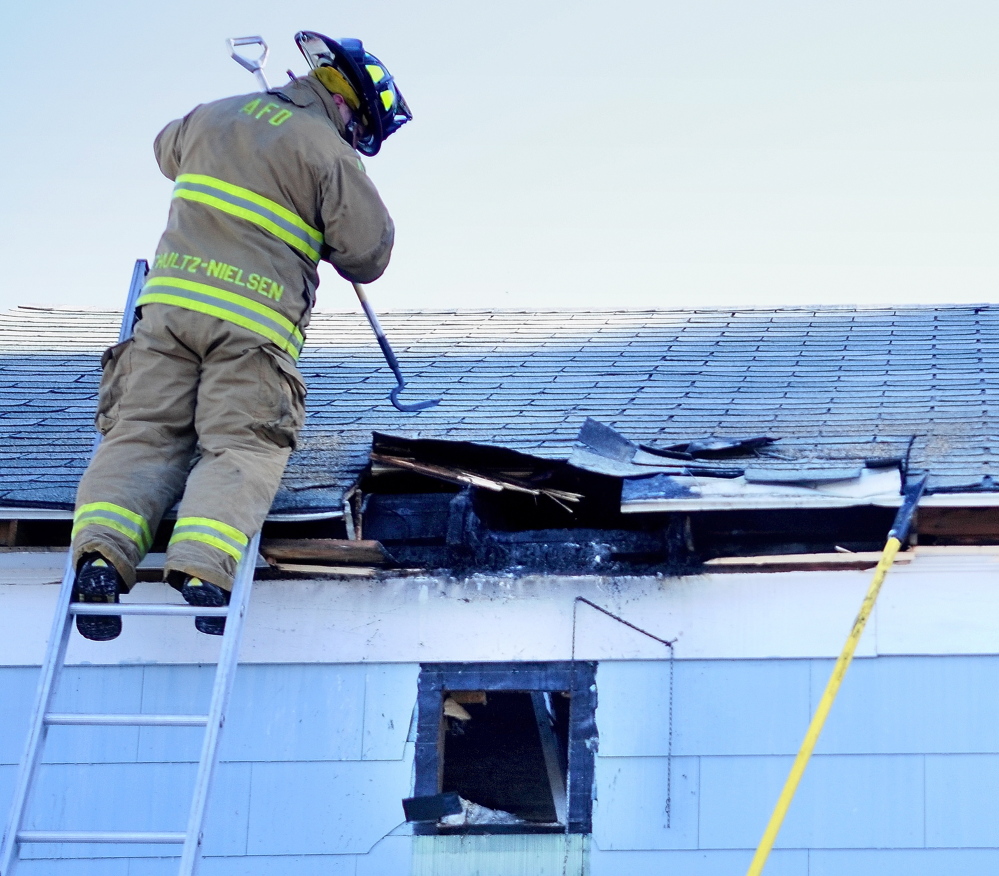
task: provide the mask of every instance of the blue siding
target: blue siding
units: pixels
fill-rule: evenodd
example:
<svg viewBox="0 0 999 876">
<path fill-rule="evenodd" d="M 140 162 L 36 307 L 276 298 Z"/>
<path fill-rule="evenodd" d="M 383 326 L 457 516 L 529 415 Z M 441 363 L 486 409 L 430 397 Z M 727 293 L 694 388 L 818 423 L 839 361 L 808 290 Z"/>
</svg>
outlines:
<svg viewBox="0 0 999 876">
<path fill-rule="evenodd" d="M 67 670 L 56 693 L 53 710 L 57 712 L 102 712 L 133 713 L 141 711 L 142 683 L 142 666 L 109 666 L 72 668 Z M 138 747 L 139 727 L 71 727 L 57 726 L 49 729 L 43 762 L 74 764 L 136 762 Z"/>
<path fill-rule="evenodd" d="M 854 661 L 768 864 L 766 876 L 928 876 L 932 873 L 991 874 L 999 871 L 999 684 L 999 657 L 879 657 Z M 745 872 L 833 663 L 826 660 L 678 661 L 675 666 L 672 825 L 665 828 L 669 662 L 636 661 L 601 664 L 597 674 L 599 747 L 596 765 L 592 874 L 641 876 L 671 872 L 705 876 Z M 253 876 L 276 873 L 334 876 L 406 876 L 411 870 L 411 841 L 389 834 L 403 822 L 400 800 L 412 790 L 412 744 L 408 741 L 419 669 L 416 665 L 241 666 L 223 744 L 223 758 L 207 824 L 206 876 Z M 199 729 L 53 728 L 33 814 L 33 827 L 181 829 L 201 740 Z M 161 712 L 204 712 L 210 692 L 211 666 L 82 667 L 68 669 L 56 709 Z M 20 876 L 172 876 L 177 866 L 171 850 L 77 847 L 29 849 Z M 0 723 L 0 812 L 6 813 L 38 670 L 0 667 L 0 692 L 6 719 Z"/>
<path fill-rule="evenodd" d="M 296 855 L 295 856 L 265 857 L 223 858 L 207 859 L 198 876 L 355 876 L 357 859 L 353 856 Z M 176 876 L 176 863 L 173 870 L 164 872 L 164 876 Z M 128 876 L 147 876 L 140 871 L 133 871 Z M 395 876 L 389 871 L 384 871 L 384 876 Z M 151 873 L 148 876 L 160 876 Z"/>
<path fill-rule="evenodd" d="M 855 660 L 851 666 L 818 745 L 817 751 L 843 753 L 999 753 L 999 687 L 996 683 L 999 661 L 996 657 L 956 656 L 952 657 L 888 657 Z M 833 667 L 833 661 L 814 661 L 812 668 L 812 709 L 817 705 Z"/>
<path fill-rule="evenodd" d="M 400 800 L 411 793 L 412 749 L 406 742 L 415 703 L 419 666 L 248 665 L 240 668 L 223 737 L 222 755 L 206 823 L 206 874 L 311 873 L 355 875 L 358 855 L 389 862 L 392 873 L 407 873 L 409 848 L 379 841 L 403 820 Z M 197 728 L 51 728 L 42 769 L 29 818 L 29 827 L 63 829 L 183 830 L 203 733 Z M 206 712 L 214 667 L 190 666 L 68 667 L 56 704 L 57 710 L 186 713 Z M 176 871 L 175 847 L 92 846 L 25 847 L 24 856 L 35 873 L 125 876 L 156 876 Z M 0 764 L 0 810 L 6 815 L 34 693 L 37 669 L 0 668 L 0 693 L 9 712 L 0 740 L 7 764 Z"/>
<path fill-rule="evenodd" d="M 48 860 L 22 860 L 16 866 L 16 876 L 133 876 L 129 869 L 130 861 L 126 859 L 111 860 L 107 859 Z M 171 876 L 176 876 L 177 866 L 175 862 Z"/>
<path fill-rule="evenodd" d="M 596 769 L 597 799 L 594 805 L 594 840 L 602 849 L 698 849 L 699 758 L 674 758 L 672 766 L 672 792 L 670 825 L 667 829 L 666 805 L 667 797 L 667 758 L 606 758 L 600 757 Z"/>
<path fill-rule="evenodd" d="M 150 714 L 206 714 L 209 707 L 214 671 L 212 666 L 183 665 L 179 666 L 144 666 L 142 682 L 142 712 Z M 138 760 L 142 762 L 198 762 L 204 733 L 201 728 L 158 728 L 142 727 L 139 734 Z M 227 737 L 240 732 L 230 710 L 222 745 L 226 744 Z M 240 667 L 236 677 L 238 681 L 244 673 L 253 671 L 254 667 Z M 235 684 L 231 704 L 236 705 L 236 688 Z"/>
<path fill-rule="evenodd" d="M 915 756 L 813 756 L 777 841 L 778 848 L 892 848 L 923 846 L 923 758 Z M 792 763 L 789 757 L 701 758 L 700 835 L 701 848 L 754 848 L 759 840 Z"/>
<path fill-rule="evenodd" d="M 732 851 L 610 852 L 594 849 L 591 854 L 590 876 L 682 876 L 741 876 L 746 872 L 752 857 L 752 851 Z M 766 876 L 812 876 L 809 872 L 808 851 L 781 851 L 772 852 L 765 871 Z M 844 876 L 845 871 L 836 876 Z"/>
<path fill-rule="evenodd" d="M 921 850 L 851 850 L 847 851 L 813 850 L 809 856 L 809 876 L 923 876 L 995 876 L 999 871 L 999 849 L 973 849 L 951 850 L 925 849 Z"/>
<path fill-rule="evenodd" d="M 409 876 L 412 868 L 412 839 L 407 836 L 385 837 L 367 854 L 356 858 L 356 876 Z"/>
<path fill-rule="evenodd" d="M 235 731 L 225 734 L 221 756 L 227 760 L 254 761 L 320 761 L 361 760 L 364 690 L 364 666 L 274 665 L 252 667 L 252 671 L 239 673 L 234 687 L 230 717 Z"/>
<path fill-rule="evenodd" d="M 936 755 L 926 757 L 927 845 L 934 847 L 999 847 L 999 755 L 962 755 L 942 756 Z"/>
<path fill-rule="evenodd" d="M 674 755 L 794 754 L 799 746 L 809 721 L 809 661 L 677 661 L 674 665 Z M 640 662 L 600 663 L 598 670 L 600 753 L 606 756 L 665 756 L 668 750 L 669 662 L 644 661 Z M 635 715 L 640 706 L 641 718 Z"/>
<path fill-rule="evenodd" d="M 192 764 L 123 764 L 51 765 L 40 769 L 36 793 L 28 815 L 28 829 L 128 830 L 145 831 L 157 830 L 184 831 L 196 767 Z M 250 796 L 250 764 L 220 764 L 207 814 L 205 852 L 217 855 L 240 855 L 246 853 L 248 813 Z M 66 845 L 62 846 L 29 846 L 22 851 L 23 857 L 134 857 L 168 855 L 175 849 L 167 846 L 121 847 L 102 845 Z"/>
<path fill-rule="evenodd" d="M 366 760 L 397 760 L 403 758 L 416 703 L 414 693 L 417 689 L 420 668 L 415 665 L 399 664 L 368 666 L 365 671 L 364 716 L 362 751 L 362 758 Z"/>
<path fill-rule="evenodd" d="M 358 859 L 354 856 L 318 856 L 308 856 L 204 858 L 199 868 L 199 876 L 356 876 L 356 863 Z M 179 857 L 141 859 L 31 860 L 19 864 L 15 876 L 177 876 Z M 405 876 L 405 871 L 383 870 L 381 876 Z"/>
<path fill-rule="evenodd" d="M 250 810 L 248 852 L 258 855 L 367 853 L 379 840 L 404 821 L 401 800 L 412 792 L 411 767 L 408 761 L 382 761 L 376 762 L 274 763 L 253 765 L 253 789 Z"/>
<path fill-rule="evenodd" d="M 362 871 L 357 870 L 359 858 L 353 855 L 284 855 L 280 857 L 232 857 L 224 858 L 204 857 L 198 871 L 199 876 L 284 876 L 289 873 L 298 876 L 361 876 Z M 177 876 L 178 857 L 164 858 L 125 858 L 111 859 L 89 858 L 73 860 L 27 860 L 18 863 L 16 876 Z M 363 871 L 363 876 L 404 876 L 408 873 L 408 850 L 403 868 Z"/>
<path fill-rule="evenodd" d="M 0 764 L 18 764 L 23 754 L 30 713 L 33 706 L 39 670 L 35 668 L 11 667 L 13 668 L 0 668 L 0 702 L 2 702 L 3 718 L 0 722 Z M 5 799 L 0 793 L 0 801 Z"/>
<path fill-rule="evenodd" d="M 199 876 L 356 876 L 356 856 L 295 855 L 277 857 L 207 858 L 199 871 Z M 128 876 L 161 876 L 160 872 L 146 874 L 142 869 L 133 869 Z M 176 862 L 172 869 L 163 871 L 162 876 L 176 876 Z M 384 876 L 391 876 L 387 870 Z"/>
</svg>

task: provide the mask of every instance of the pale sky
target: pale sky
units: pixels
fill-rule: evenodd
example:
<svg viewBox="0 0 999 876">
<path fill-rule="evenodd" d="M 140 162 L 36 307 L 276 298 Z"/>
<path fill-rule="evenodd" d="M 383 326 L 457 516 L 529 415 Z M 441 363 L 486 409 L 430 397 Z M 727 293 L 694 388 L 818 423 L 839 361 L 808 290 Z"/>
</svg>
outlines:
<svg viewBox="0 0 999 876">
<path fill-rule="evenodd" d="M 999 121 L 999 3 L 899 0 L 752 0 L 561 2 L 541 0 L 318 3 L 217 0 L 46 2 L 7 0 L 0 5 L 1 63 L 6 88 L 0 122 L 3 206 L 0 210 L 0 310 L 22 303 L 119 307 L 136 257 L 152 257 L 165 220 L 172 186 L 157 170 L 150 145 L 159 128 L 201 102 L 257 89 L 253 77 L 227 57 L 225 37 L 261 34 L 272 47 L 267 69 L 273 85 L 307 69 L 292 40 L 299 29 L 360 38 L 393 72 L 415 115 L 366 165 L 397 223 L 397 243 L 391 266 L 369 292 L 378 308 L 657 307 L 982 302 L 999 298 Z M 349 286 L 326 268 L 318 302 L 321 309 L 356 309 Z"/>
</svg>

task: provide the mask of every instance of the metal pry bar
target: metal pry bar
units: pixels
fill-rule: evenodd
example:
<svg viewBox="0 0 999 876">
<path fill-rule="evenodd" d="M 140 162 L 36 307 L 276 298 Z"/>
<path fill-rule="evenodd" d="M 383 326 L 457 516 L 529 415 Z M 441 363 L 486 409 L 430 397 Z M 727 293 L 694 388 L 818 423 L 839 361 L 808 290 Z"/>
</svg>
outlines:
<svg viewBox="0 0 999 876">
<path fill-rule="evenodd" d="M 435 406 L 440 403 L 441 399 L 433 399 L 413 404 L 405 404 L 399 401 L 398 395 L 405 388 L 406 384 L 396 357 L 372 308 L 361 285 L 355 282 L 353 287 L 385 358 L 397 379 L 397 386 L 390 391 L 389 398 L 394 407 L 401 412 L 415 412 Z M 262 37 L 257 36 L 226 39 L 231 57 L 247 70 L 255 74 L 264 91 L 270 89 L 262 69 L 268 54 L 268 48 Z M 258 45 L 262 47 L 262 52 L 258 59 L 247 58 L 237 52 L 237 48 L 249 45 Z"/>
<path fill-rule="evenodd" d="M 385 358 L 397 379 L 397 386 L 391 390 L 389 397 L 391 402 L 398 411 L 405 412 L 415 412 L 435 406 L 441 402 L 440 398 L 425 401 L 413 404 L 404 404 L 399 401 L 398 394 L 406 387 L 406 382 L 402 374 L 398 361 L 392 349 L 376 315 L 367 298 L 363 288 L 360 284 L 353 282 L 353 287 Z"/>
<path fill-rule="evenodd" d="M 249 36 L 248 37 L 230 38 L 226 41 L 232 58 L 238 63 L 256 76 L 263 91 L 269 91 L 270 87 L 263 71 L 269 52 L 268 46 L 261 36 Z M 258 45 L 262 50 L 258 58 L 249 58 L 236 51 L 239 47 Z"/>
</svg>

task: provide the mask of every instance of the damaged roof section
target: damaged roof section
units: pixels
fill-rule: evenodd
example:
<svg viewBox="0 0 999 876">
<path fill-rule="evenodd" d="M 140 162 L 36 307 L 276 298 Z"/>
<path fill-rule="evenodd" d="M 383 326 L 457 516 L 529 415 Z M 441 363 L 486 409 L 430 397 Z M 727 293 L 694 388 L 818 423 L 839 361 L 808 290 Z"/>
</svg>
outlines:
<svg viewBox="0 0 999 876">
<path fill-rule="evenodd" d="M 581 429 L 569 463 L 584 469 L 622 478 L 621 510 L 626 513 L 673 511 L 687 512 L 712 510 L 843 507 L 873 504 L 897 505 L 901 494 L 904 458 L 885 457 L 857 460 L 846 466 L 846 460 L 795 459 L 779 452 L 777 439 L 769 436 L 730 437 L 708 436 L 660 449 L 635 444 L 607 426 L 588 418 Z"/>
<path fill-rule="evenodd" d="M 387 314 L 384 320 L 415 395 L 444 396 L 440 407 L 410 416 L 395 411 L 385 398 L 394 381 L 360 314 L 316 312 L 300 365 L 309 387 L 309 415 L 298 451 L 293 455 L 273 512 L 303 516 L 341 513 L 345 496 L 369 466 L 373 432 L 409 440 L 490 445 L 554 465 L 511 469 L 497 482 L 505 492 L 527 489 L 532 501 L 574 504 L 568 468 L 620 483 L 624 503 L 677 500 L 726 501 L 805 489 L 823 501 L 877 500 L 900 464 L 930 471 L 929 493 L 999 494 L 993 449 L 999 438 L 999 306 L 674 311 L 426 312 Z M 0 505 L 69 509 L 91 445 L 100 351 L 115 339 L 120 313 L 22 307 L 0 316 Z M 621 437 L 619 447 L 595 425 L 586 436 L 587 417 Z M 850 481 L 860 492 L 835 496 L 833 485 Z M 463 476 L 489 478 L 491 473 L 471 467 Z M 752 445 L 747 439 L 780 439 Z"/>
<path fill-rule="evenodd" d="M 506 491 L 554 503 L 571 515 L 576 525 L 621 511 L 625 513 L 751 509 L 824 508 L 870 505 L 898 506 L 901 497 L 903 458 L 858 459 L 853 463 L 792 460 L 776 451 L 777 440 L 766 435 L 741 438 L 707 436 L 677 445 L 664 453 L 633 443 L 612 428 L 587 417 L 567 461 L 549 460 L 495 446 L 374 434 L 371 454 L 373 478 L 404 470 L 452 484 L 500 493 Z M 381 493 L 388 491 L 384 483 L 375 489 Z"/>
</svg>

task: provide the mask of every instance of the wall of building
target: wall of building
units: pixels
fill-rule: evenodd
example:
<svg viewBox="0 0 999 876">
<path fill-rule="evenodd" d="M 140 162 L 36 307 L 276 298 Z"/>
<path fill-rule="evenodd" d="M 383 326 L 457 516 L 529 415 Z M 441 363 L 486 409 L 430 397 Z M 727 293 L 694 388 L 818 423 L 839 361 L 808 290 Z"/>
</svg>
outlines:
<svg viewBox="0 0 999 876">
<path fill-rule="evenodd" d="M 400 801 L 412 790 L 412 724 L 420 660 L 566 659 L 570 654 L 573 596 L 584 595 L 663 636 L 679 636 L 674 672 L 672 762 L 669 757 L 670 664 L 664 648 L 598 614 L 577 616 L 577 657 L 600 660 L 597 674 L 599 750 L 589 868 L 592 876 L 680 873 L 707 876 L 744 872 L 869 579 L 859 573 L 790 573 L 663 580 L 447 581 L 334 582 L 264 582 L 258 589 L 225 737 L 220 772 L 207 824 L 207 875 L 218 876 L 273 874 L 343 876 L 462 876 L 460 854 L 445 860 L 405 834 Z M 968 557 L 956 563 L 916 562 L 892 574 L 765 872 L 790 876 L 999 873 L 999 615 L 992 559 Z M 54 727 L 39 788 L 36 827 L 180 829 L 200 733 L 190 729 Z M 210 641 L 174 627 L 130 632 L 105 652 L 105 665 L 82 665 L 100 646 L 77 647 L 57 710 L 197 712 L 207 698 L 210 670 L 188 661 L 208 658 Z M 55 586 L 40 582 L 0 587 L 0 617 L 5 630 L 0 663 L 0 814 L 7 808 L 26 724 Z M 21 876 L 156 876 L 175 872 L 175 862 L 154 849 L 120 858 L 107 846 L 54 850 L 80 858 L 26 860 Z M 307 661 L 267 661 L 278 641 Z M 373 654 L 396 653 L 398 662 L 356 659 L 367 641 Z M 475 862 L 500 860 L 498 848 L 476 848 Z M 399 616 L 416 626 L 391 645 L 390 636 L 404 626 Z M 667 774 L 672 773 L 670 824 L 666 824 Z M 523 855 L 508 841 L 503 853 Z"/>
<path fill-rule="evenodd" d="M 944 657 L 879 657 L 854 661 L 782 830 L 766 873 L 799 876 L 994 873 L 999 865 L 999 725 L 999 658 L 992 656 Z M 745 872 L 833 666 L 828 660 L 679 661 L 675 666 L 672 819 L 665 827 L 668 732 L 661 717 L 668 712 L 668 664 L 645 662 L 605 662 L 598 669 L 600 754 L 598 759 L 592 866 L 594 876 L 627 873 L 631 876 L 677 872 L 699 876 Z"/>
<path fill-rule="evenodd" d="M 767 875 L 995 873 L 999 863 L 999 662 L 997 656 L 873 657 L 855 661 L 778 841 Z M 590 863 L 592 876 L 673 872 L 706 876 L 744 872 L 831 669 L 831 660 L 676 661 L 674 672 L 672 770 L 668 763 L 669 665 L 667 661 L 604 661 L 597 670 L 599 746 Z M 207 827 L 207 874 L 369 874 L 462 873 L 452 858 L 447 870 L 430 867 L 426 843 L 416 856 L 403 826 L 400 800 L 412 792 L 412 744 L 407 742 L 416 694 L 417 665 L 284 665 L 245 665 L 237 683 Z M 145 728 L 53 728 L 32 826 L 89 829 L 179 829 L 199 740 L 198 730 Z M 211 676 L 206 668 L 184 666 L 72 668 L 58 708 L 192 712 L 204 707 Z M 82 861 L 28 860 L 18 872 L 27 876 L 160 876 L 176 865 L 154 847 L 129 860 L 104 846 L 55 849 Z M 0 687 L 9 719 L 0 724 L 0 805 L 6 811 L 31 700 L 36 669 L 0 668 Z M 666 823 L 667 773 L 672 772 L 671 824 Z"/>
<path fill-rule="evenodd" d="M 416 697 L 417 665 L 247 665 L 238 672 L 221 748 L 219 769 L 206 824 L 206 874 L 372 874 L 409 872 L 409 839 L 389 836 L 403 821 L 401 799 L 411 794 L 413 745 L 407 743 Z M 123 830 L 183 830 L 202 734 L 199 728 L 54 728 L 50 730 L 30 826 L 39 829 Z M 56 710 L 84 711 L 205 713 L 210 692 L 213 668 L 192 666 L 69 667 Z M 0 668 L 0 689 L 9 719 L 0 724 L 0 805 L 6 814 L 34 693 L 35 668 Z M 98 874 L 102 876 L 155 876 L 176 871 L 176 860 L 150 860 L 172 850 L 147 846 L 130 862 L 125 858 L 86 865 L 27 860 L 18 874 Z M 40 847 L 25 848 L 25 855 L 64 855 L 85 858 L 124 854 L 110 846 Z"/>
</svg>

